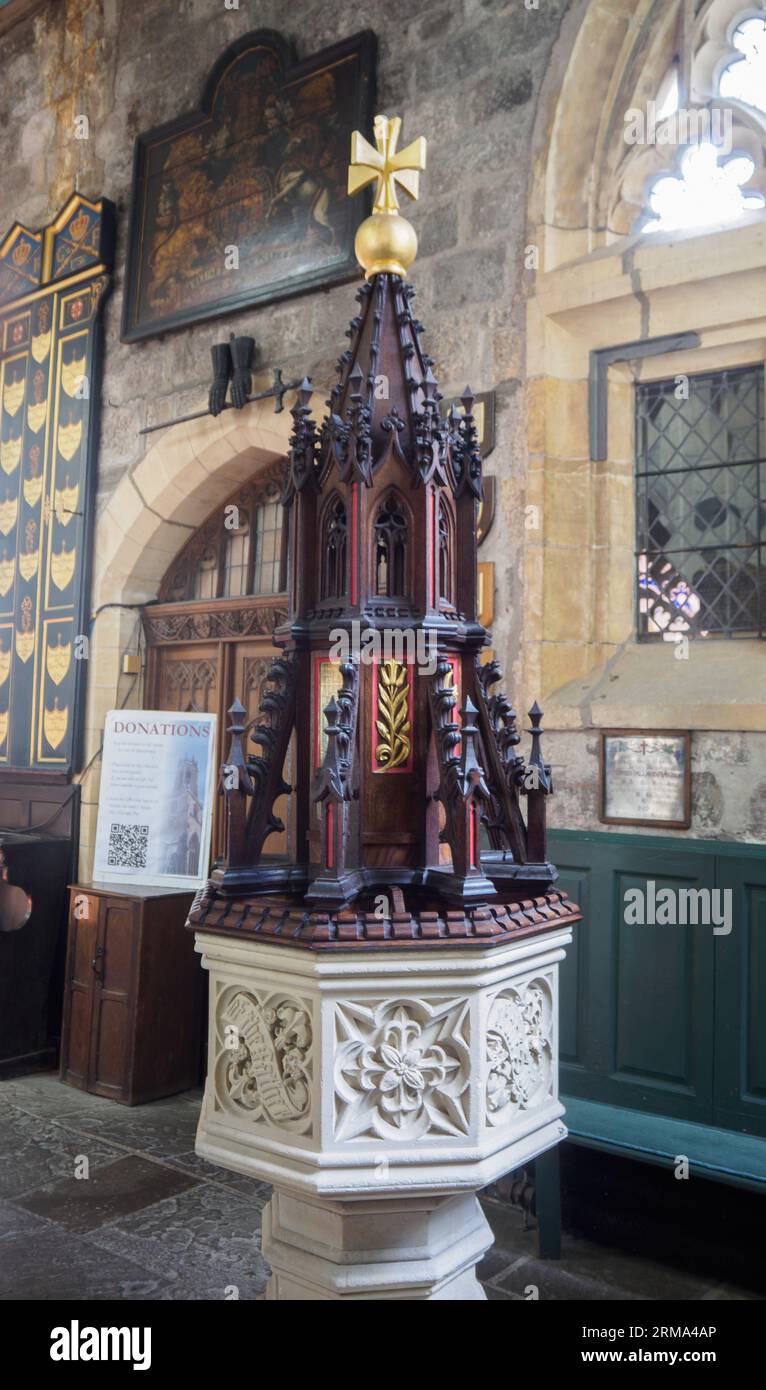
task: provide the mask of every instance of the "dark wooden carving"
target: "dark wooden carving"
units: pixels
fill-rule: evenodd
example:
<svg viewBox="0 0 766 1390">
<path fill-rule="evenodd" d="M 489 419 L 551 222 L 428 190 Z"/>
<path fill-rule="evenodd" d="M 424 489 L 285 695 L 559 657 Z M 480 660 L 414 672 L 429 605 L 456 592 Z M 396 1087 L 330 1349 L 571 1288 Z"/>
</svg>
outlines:
<svg viewBox="0 0 766 1390">
<path fill-rule="evenodd" d="M 357 835 L 350 837 L 351 805 L 354 795 L 354 782 L 359 685 L 359 669 L 352 661 L 341 666 L 342 686 L 325 708 L 327 745 L 323 763 L 317 773 L 313 798 L 322 811 L 322 857 L 318 873 L 307 893 L 307 898 L 327 902 L 334 901 L 339 907 L 356 895 L 362 885 L 359 869 Z"/>
<path fill-rule="evenodd" d="M 556 874 L 546 857 L 545 819 L 551 774 L 541 749 L 540 711 L 533 706 L 529 763 L 522 757 L 515 713 L 505 695 L 492 692 L 501 677 L 495 662 L 482 667 L 479 656 L 490 639 L 477 614 L 477 515 L 482 496 L 482 459 L 470 389 L 447 416 L 412 307 L 414 289 L 387 271 L 362 284 L 323 422 L 313 418 L 311 383 L 304 379 L 292 410 L 293 428 L 281 495 L 287 512 L 292 556 L 288 615 L 273 637 L 294 674 L 292 690 L 274 709 L 257 777 L 243 747 L 247 726 L 242 707 L 233 708 L 228 776 L 229 852 L 190 921 L 217 930 L 235 929 L 318 949 L 353 944 L 414 945 L 454 938 L 468 945 L 505 940 L 511 930 L 546 929 L 577 913 L 552 887 Z M 262 854 L 291 729 L 295 731 L 292 771 L 293 861 L 277 870 Z"/>
<path fill-rule="evenodd" d="M 267 836 L 286 829 L 273 807 L 278 797 L 293 790 L 283 779 L 283 770 L 294 724 L 296 665 L 294 656 L 286 655 L 273 662 L 262 684 L 259 716 L 248 724 L 244 706 L 237 700 L 230 710 L 230 741 L 228 758 L 222 769 L 221 779 L 226 802 L 226 870 L 218 870 L 221 883 L 242 886 L 248 876 L 241 871 L 259 863 Z M 244 746 L 248 733 L 252 742 L 261 747 L 260 755 L 248 755 Z"/>
</svg>

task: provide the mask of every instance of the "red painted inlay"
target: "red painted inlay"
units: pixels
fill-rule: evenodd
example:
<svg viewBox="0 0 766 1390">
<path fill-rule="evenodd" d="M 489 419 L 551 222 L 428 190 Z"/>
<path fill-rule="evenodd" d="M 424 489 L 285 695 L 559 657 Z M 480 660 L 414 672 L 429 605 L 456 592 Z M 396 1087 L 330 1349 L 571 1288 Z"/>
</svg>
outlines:
<svg viewBox="0 0 766 1390">
<path fill-rule="evenodd" d="M 435 523 L 435 493 L 432 487 L 429 487 L 428 512 L 428 524 L 429 534 L 427 542 L 427 569 L 428 603 L 432 609 L 435 605 L 435 552 L 437 541 Z"/>
<path fill-rule="evenodd" d="M 334 868 L 334 808 L 331 803 L 326 806 L 326 864 L 328 869 Z"/>
<path fill-rule="evenodd" d="M 472 806 L 470 814 L 469 825 L 469 864 L 472 869 L 476 867 L 476 807 Z"/>
<path fill-rule="evenodd" d="M 350 591 L 351 605 L 355 606 L 357 602 L 357 576 L 358 554 L 358 536 L 359 522 L 358 513 L 359 507 L 358 484 L 352 484 L 351 493 L 351 558 Z"/>
</svg>

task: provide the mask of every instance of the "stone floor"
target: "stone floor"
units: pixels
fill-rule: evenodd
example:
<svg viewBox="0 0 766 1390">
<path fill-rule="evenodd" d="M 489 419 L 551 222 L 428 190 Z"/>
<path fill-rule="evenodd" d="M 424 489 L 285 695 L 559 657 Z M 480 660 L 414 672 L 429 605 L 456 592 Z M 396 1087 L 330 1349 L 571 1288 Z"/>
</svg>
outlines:
<svg viewBox="0 0 766 1390">
<path fill-rule="evenodd" d="M 255 1299 L 262 1291 L 269 1271 L 260 1253 L 260 1214 L 270 1192 L 267 1186 L 210 1165 L 193 1153 L 200 1094 L 192 1093 L 132 1109 L 90 1096 L 60 1083 L 53 1074 L 0 1081 L 0 1299 L 183 1300 Z M 753 1299 L 759 1292 L 717 1277 L 698 1257 L 666 1264 L 655 1255 L 616 1248 L 567 1229 L 562 1261 L 543 1262 L 536 1258 L 536 1231 L 524 1228 L 522 1212 L 491 1198 L 484 1204 L 497 1241 L 480 1269 L 490 1299 L 623 1300 Z"/>
</svg>

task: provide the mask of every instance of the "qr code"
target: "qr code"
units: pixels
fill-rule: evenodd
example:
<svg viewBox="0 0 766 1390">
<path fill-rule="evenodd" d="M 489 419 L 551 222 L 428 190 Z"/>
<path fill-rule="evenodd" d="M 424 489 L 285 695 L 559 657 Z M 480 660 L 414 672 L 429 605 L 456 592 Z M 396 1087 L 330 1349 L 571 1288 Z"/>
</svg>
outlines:
<svg viewBox="0 0 766 1390">
<path fill-rule="evenodd" d="M 149 826 L 145 825 L 112 823 L 109 834 L 108 855 L 107 861 L 109 866 L 141 869 L 146 868 Z"/>
</svg>

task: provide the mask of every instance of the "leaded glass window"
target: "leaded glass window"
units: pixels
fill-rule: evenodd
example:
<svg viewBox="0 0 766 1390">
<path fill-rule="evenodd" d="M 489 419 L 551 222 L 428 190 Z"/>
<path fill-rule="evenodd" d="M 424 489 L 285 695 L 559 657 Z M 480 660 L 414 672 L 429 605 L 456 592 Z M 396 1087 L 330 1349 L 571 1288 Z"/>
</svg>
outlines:
<svg viewBox="0 0 766 1390">
<path fill-rule="evenodd" d="M 224 577 L 223 592 L 225 596 L 241 596 L 247 593 L 247 583 L 249 540 L 249 518 L 238 510 L 238 525 L 227 533 L 225 537 L 224 564 Z"/>
<path fill-rule="evenodd" d="M 643 383 L 636 387 L 638 634 L 644 641 L 666 637 L 763 636 L 766 623 L 766 513 L 763 447 L 763 366 Z"/>
<path fill-rule="evenodd" d="M 279 593 L 281 586 L 282 539 L 283 535 L 283 510 L 278 500 L 263 503 L 256 508 L 252 592 L 255 595 Z"/>
</svg>

